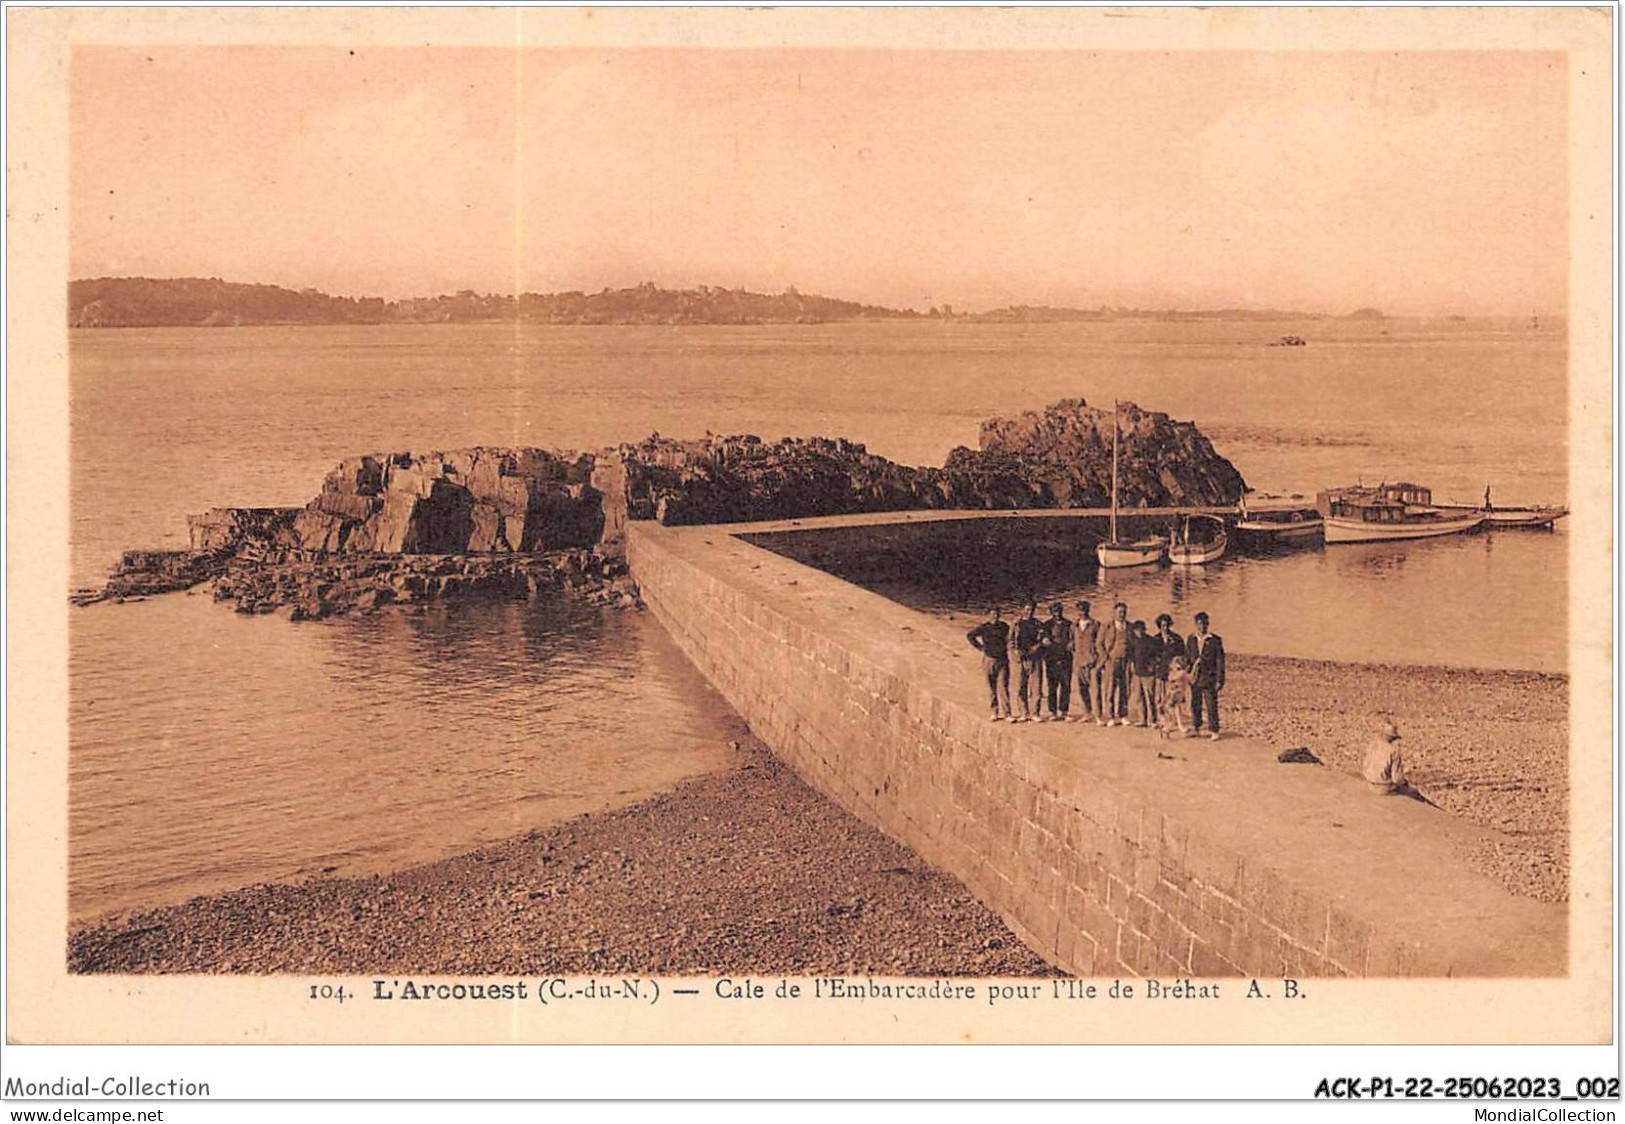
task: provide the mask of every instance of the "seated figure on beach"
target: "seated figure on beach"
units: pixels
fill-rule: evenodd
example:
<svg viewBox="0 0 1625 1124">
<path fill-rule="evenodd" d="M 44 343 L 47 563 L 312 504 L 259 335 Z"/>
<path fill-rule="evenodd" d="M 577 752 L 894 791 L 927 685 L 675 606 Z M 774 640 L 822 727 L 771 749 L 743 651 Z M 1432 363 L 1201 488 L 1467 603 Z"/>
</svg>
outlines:
<svg viewBox="0 0 1625 1124">
<path fill-rule="evenodd" d="M 1365 753 L 1362 764 L 1362 774 L 1372 792 L 1377 795 L 1408 794 L 1411 790 L 1407 780 L 1400 745 L 1401 736 L 1393 722 L 1385 722 Z"/>
<path fill-rule="evenodd" d="M 967 633 L 967 639 L 983 656 L 983 672 L 990 694 L 991 720 L 1011 719 L 1009 652 L 1010 626 L 1003 621 L 1000 609 L 994 605 L 990 610 L 988 619 Z M 1001 701 L 1003 709 L 1002 716 L 1000 710 Z"/>
</svg>

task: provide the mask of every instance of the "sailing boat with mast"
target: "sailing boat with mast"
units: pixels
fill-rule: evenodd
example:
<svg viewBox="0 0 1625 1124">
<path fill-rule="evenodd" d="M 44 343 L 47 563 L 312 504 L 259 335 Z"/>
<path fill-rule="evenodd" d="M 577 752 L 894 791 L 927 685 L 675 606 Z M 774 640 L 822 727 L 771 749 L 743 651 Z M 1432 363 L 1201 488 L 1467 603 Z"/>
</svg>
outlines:
<svg viewBox="0 0 1625 1124">
<path fill-rule="evenodd" d="M 1097 560 L 1101 568 L 1122 568 L 1157 564 L 1165 559 L 1168 544 L 1165 538 L 1155 536 L 1129 541 L 1120 539 L 1118 525 L 1120 425 L 1118 419 L 1119 403 L 1114 400 L 1113 421 L 1114 419 L 1110 535 L 1109 540 L 1096 544 Z"/>
</svg>

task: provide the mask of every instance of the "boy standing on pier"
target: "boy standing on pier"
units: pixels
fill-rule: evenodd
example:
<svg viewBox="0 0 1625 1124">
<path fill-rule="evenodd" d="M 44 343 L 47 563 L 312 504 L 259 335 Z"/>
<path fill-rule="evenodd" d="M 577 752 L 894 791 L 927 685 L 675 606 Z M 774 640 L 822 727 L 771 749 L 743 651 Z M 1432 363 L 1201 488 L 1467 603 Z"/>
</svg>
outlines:
<svg viewBox="0 0 1625 1124">
<path fill-rule="evenodd" d="M 1132 709 L 1137 712 L 1138 718 L 1134 724 L 1142 728 L 1157 724 L 1156 686 L 1158 670 L 1162 660 L 1162 646 L 1160 638 L 1147 635 L 1144 620 L 1135 620 L 1130 635 L 1130 657 Z"/>
<path fill-rule="evenodd" d="M 989 618 L 966 634 L 970 644 L 983 654 L 983 670 L 990 693 L 991 721 L 1001 720 L 1000 705 L 1002 697 L 1003 719 L 1011 719 L 1009 656 L 1010 630 L 997 606 L 990 608 Z"/>
<path fill-rule="evenodd" d="M 1172 736 L 1175 728 L 1180 736 L 1187 736 L 1186 717 L 1189 713 L 1191 694 L 1191 683 L 1187 658 L 1183 649 L 1172 656 L 1166 683 L 1166 699 L 1162 711 L 1162 726 L 1165 738 Z"/>
<path fill-rule="evenodd" d="M 1156 704 L 1160 715 L 1169 703 L 1170 685 L 1169 680 L 1171 667 L 1176 656 L 1185 656 L 1185 639 L 1172 630 L 1173 618 L 1166 611 L 1156 617 L 1155 624 L 1158 629 L 1157 639 L 1161 644 L 1161 651 L 1157 669 Z"/>
<path fill-rule="evenodd" d="M 1224 686 L 1225 676 L 1225 661 L 1222 639 L 1217 635 L 1209 632 L 1209 618 L 1205 612 L 1198 612 L 1194 618 L 1196 630 L 1186 641 L 1186 652 L 1191 668 L 1191 703 L 1194 732 L 1200 734 L 1205 710 L 1209 724 L 1209 739 L 1218 740 L 1220 736 L 1218 697 Z"/>
</svg>

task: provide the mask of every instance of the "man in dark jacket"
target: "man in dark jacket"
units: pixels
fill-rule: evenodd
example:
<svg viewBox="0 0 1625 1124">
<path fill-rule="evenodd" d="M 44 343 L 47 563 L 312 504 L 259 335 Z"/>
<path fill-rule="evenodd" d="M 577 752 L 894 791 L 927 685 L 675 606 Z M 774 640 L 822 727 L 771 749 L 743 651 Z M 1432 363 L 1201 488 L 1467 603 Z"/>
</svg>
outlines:
<svg viewBox="0 0 1625 1124">
<path fill-rule="evenodd" d="M 1051 721 L 1065 721 L 1069 713 L 1075 637 L 1074 622 L 1065 617 L 1063 605 L 1058 602 L 1051 606 L 1051 619 L 1045 623 L 1042 644 L 1047 682 L 1047 695 Z"/>
<path fill-rule="evenodd" d="M 1209 631 L 1209 618 L 1205 612 L 1198 612 L 1194 618 L 1196 632 L 1186 640 L 1186 650 L 1191 670 L 1191 706 L 1194 732 L 1200 733 L 1205 710 L 1208 717 L 1210 739 L 1218 740 L 1220 733 L 1218 695 L 1223 690 L 1225 681 L 1225 659 L 1222 638 Z"/>
<path fill-rule="evenodd" d="M 990 610 L 989 618 L 966 634 L 970 644 L 983 654 L 983 670 L 990 693 L 991 720 L 1011 719 L 1009 652 L 1010 625 L 1002 621 L 1002 613 L 996 605 Z M 1000 712 L 1001 698 L 1003 709 L 1002 716 Z"/>
<path fill-rule="evenodd" d="M 1015 646 L 1019 664 L 1018 694 L 1023 707 L 1023 716 L 1013 721 L 1032 721 L 1043 708 L 1043 685 L 1044 663 L 1042 647 L 1043 623 L 1038 620 L 1036 599 L 1029 599 L 1022 617 L 1016 623 L 1014 633 Z"/>
<path fill-rule="evenodd" d="M 1161 663 L 1162 645 L 1158 637 L 1147 635 L 1144 620 L 1137 620 L 1132 623 L 1129 644 L 1130 684 L 1131 710 L 1138 713 L 1135 725 L 1145 728 L 1157 722 L 1157 707 L 1155 697 L 1157 671 Z"/>
</svg>

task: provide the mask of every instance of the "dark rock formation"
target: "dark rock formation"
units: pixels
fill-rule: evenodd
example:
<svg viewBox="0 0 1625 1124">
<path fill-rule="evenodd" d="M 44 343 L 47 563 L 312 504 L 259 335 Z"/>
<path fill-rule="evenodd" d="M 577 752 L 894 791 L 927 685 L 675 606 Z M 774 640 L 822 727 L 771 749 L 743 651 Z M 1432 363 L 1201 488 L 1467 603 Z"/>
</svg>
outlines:
<svg viewBox="0 0 1625 1124">
<path fill-rule="evenodd" d="M 1041 411 L 984 421 L 979 439 L 983 454 L 1013 458 L 1027 478 L 1044 485 L 1058 507 L 1098 506 L 1110 503 L 1112 472 L 1113 410 L 1089 407 L 1082 399 L 1061 401 Z M 1119 503 L 1124 506 L 1219 505 L 1237 503 L 1245 490 L 1245 480 L 1230 462 L 1217 454 L 1209 440 L 1190 422 L 1175 422 L 1165 413 L 1143 411 L 1136 404 L 1124 403 L 1119 407 Z"/>
<path fill-rule="evenodd" d="M 207 548 L 199 550 L 134 550 L 125 552 L 113 574 L 101 590 L 80 590 L 71 595 L 72 602 L 83 605 L 105 600 L 122 601 L 186 589 L 224 574 L 235 554 L 229 549 Z"/>
<path fill-rule="evenodd" d="M 315 616 L 397 600 L 464 593 L 527 597 L 549 588 L 601 588 L 625 575 L 618 558 L 628 518 L 676 525 L 756 521 L 902 509 L 1016 509 L 1103 506 L 1110 501 L 1113 414 L 1070 399 L 1043 410 L 984 422 L 979 450 L 955 448 L 942 468 L 901 466 L 844 439 L 717 436 L 681 441 L 654 435 L 639 443 L 580 455 L 532 448 L 476 448 L 449 452 L 368 454 L 346 460 L 328 474 L 316 496 L 302 508 L 218 508 L 189 518 L 190 552 L 129 552 L 104 590 L 76 600 L 119 599 L 216 580 L 216 594 L 251 612 L 292 604 L 300 616 Z M 1124 507 L 1234 503 L 1246 488 L 1241 476 L 1194 426 L 1128 404 L 1120 410 L 1121 503 Z"/>
<path fill-rule="evenodd" d="M 654 436 L 636 445 L 622 446 L 618 453 L 624 465 L 626 511 L 630 519 L 654 519 L 669 525 L 753 521 L 818 515 L 942 506 L 920 483 L 921 471 L 869 454 L 863 445 L 841 439 L 791 438 L 766 443 L 754 436 L 714 436 L 699 440 L 678 441 Z"/>
<path fill-rule="evenodd" d="M 711 437 L 696 441 L 678 441 L 657 437 L 618 450 L 626 466 L 625 496 L 628 515 L 673 524 L 740 522 L 902 509 L 1005 509 L 1100 506 L 1110 504 L 1112 411 L 1092 408 L 1080 399 L 1059 402 L 1041 412 L 988 420 L 981 428 L 980 450 L 954 449 L 942 468 L 911 468 L 871 454 L 859 443 L 818 438 L 764 442 L 753 436 Z M 1120 502 L 1125 506 L 1218 505 L 1236 503 L 1246 488 L 1242 476 L 1193 425 L 1125 403 L 1120 412 Z"/>
<path fill-rule="evenodd" d="M 607 558 L 590 551 L 572 550 L 526 555 L 377 554 L 291 559 L 270 563 L 230 565 L 214 582 L 214 599 L 233 602 L 239 613 L 264 613 L 286 608 L 293 620 L 309 620 L 356 611 L 365 613 L 387 605 L 461 597 L 526 600 L 562 592 L 596 603 L 633 608 L 637 603 L 636 589 L 621 558 Z"/>
</svg>

